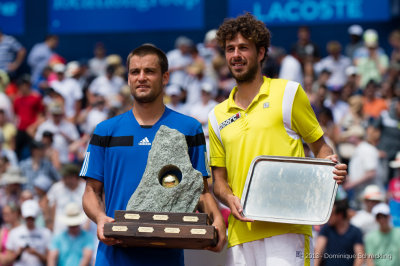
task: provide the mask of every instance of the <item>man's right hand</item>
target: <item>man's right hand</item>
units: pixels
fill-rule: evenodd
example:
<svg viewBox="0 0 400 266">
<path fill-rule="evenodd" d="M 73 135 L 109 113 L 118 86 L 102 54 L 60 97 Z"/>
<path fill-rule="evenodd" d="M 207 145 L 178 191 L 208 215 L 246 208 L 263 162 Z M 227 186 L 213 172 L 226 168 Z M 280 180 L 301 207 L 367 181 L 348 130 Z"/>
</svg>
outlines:
<svg viewBox="0 0 400 266">
<path fill-rule="evenodd" d="M 230 209 L 231 210 L 231 214 L 238 220 L 242 221 L 243 222 L 253 222 L 254 220 L 247 218 L 243 215 L 243 208 L 238 197 L 234 195 L 229 195 L 227 198 L 227 205 Z"/>
<path fill-rule="evenodd" d="M 120 244 L 123 242 L 120 240 L 118 240 L 114 238 L 109 238 L 104 236 L 104 224 L 107 223 L 111 223 L 115 221 L 113 218 L 107 216 L 103 216 L 103 217 L 97 219 L 97 236 L 100 241 L 109 246 L 116 245 L 116 244 Z"/>
</svg>

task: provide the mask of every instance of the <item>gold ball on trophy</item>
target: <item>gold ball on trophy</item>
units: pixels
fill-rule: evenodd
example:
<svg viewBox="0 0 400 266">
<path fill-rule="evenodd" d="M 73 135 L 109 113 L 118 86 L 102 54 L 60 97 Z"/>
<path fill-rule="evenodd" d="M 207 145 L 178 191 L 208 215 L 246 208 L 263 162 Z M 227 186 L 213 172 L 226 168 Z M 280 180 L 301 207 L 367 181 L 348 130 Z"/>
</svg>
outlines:
<svg viewBox="0 0 400 266">
<path fill-rule="evenodd" d="M 170 174 L 168 174 L 162 178 L 162 186 L 167 188 L 171 188 L 177 186 L 179 183 L 179 181 L 176 175 Z"/>
</svg>

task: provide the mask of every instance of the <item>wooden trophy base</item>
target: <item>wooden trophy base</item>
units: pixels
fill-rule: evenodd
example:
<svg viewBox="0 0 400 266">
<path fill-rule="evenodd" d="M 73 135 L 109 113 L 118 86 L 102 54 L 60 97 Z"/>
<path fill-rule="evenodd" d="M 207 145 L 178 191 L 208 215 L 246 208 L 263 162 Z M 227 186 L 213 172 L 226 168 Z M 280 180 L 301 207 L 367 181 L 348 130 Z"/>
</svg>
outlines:
<svg viewBox="0 0 400 266">
<path fill-rule="evenodd" d="M 115 212 L 115 222 L 111 223 L 106 223 L 104 227 L 104 236 L 111 237 L 124 241 L 120 246 L 139 247 L 179 248 L 182 249 L 202 249 L 206 247 L 217 245 L 217 233 L 214 226 L 210 225 L 210 221 L 207 214 L 201 213 L 180 213 L 158 212 L 147 212 L 125 211 L 119 210 Z"/>
</svg>

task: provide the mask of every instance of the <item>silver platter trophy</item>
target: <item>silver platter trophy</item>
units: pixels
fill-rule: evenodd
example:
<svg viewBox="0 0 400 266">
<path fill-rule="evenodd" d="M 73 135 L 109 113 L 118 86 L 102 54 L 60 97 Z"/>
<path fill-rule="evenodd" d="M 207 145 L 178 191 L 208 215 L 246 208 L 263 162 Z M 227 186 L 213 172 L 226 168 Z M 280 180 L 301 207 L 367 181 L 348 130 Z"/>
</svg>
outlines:
<svg viewBox="0 0 400 266">
<path fill-rule="evenodd" d="M 251 163 L 242 196 L 241 201 L 243 208 L 243 212 L 246 217 L 256 220 L 273 222 L 297 224 L 319 225 L 327 222 L 331 213 L 337 190 L 337 184 L 333 177 L 333 172 L 335 164 L 331 160 L 321 159 L 292 157 L 270 156 L 258 156 Z"/>
</svg>

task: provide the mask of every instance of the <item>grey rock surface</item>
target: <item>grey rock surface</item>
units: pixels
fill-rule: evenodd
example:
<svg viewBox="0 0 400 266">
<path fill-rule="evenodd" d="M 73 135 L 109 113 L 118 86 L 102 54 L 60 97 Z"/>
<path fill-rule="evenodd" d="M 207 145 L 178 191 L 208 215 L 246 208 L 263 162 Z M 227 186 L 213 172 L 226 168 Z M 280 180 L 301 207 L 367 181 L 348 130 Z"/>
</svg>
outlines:
<svg viewBox="0 0 400 266">
<path fill-rule="evenodd" d="M 201 173 L 193 168 L 188 153 L 188 149 L 185 136 L 176 130 L 165 126 L 161 126 L 156 135 L 149 153 L 147 164 L 141 182 L 131 197 L 127 205 L 126 210 L 141 211 L 168 212 L 191 212 L 195 211 L 201 193 L 203 189 L 203 178 Z M 166 188 L 161 185 L 159 180 L 164 172 L 171 170 L 178 170 L 183 174 L 180 182 L 176 187 L 170 188 Z"/>
</svg>

